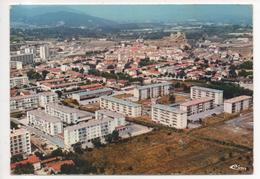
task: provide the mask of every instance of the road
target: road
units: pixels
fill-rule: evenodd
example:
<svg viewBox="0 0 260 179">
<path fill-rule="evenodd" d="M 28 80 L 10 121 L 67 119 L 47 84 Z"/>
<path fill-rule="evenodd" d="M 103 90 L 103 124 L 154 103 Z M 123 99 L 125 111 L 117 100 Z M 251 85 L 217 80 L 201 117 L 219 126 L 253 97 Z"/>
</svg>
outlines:
<svg viewBox="0 0 260 179">
<path fill-rule="evenodd" d="M 247 127 L 253 129 L 253 112 L 250 112 L 235 118 L 231 120 L 224 122 L 227 124 L 228 124 L 240 127 Z"/>
<path fill-rule="evenodd" d="M 55 136 L 51 136 L 46 134 L 39 130 L 34 128 L 27 125 L 26 125 L 17 119 L 15 118 L 11 118 L 11 122 L 12 121 L 17 124 L 20 124 L 22 127 L 23 128 L 27 129 L 30 133 L 34 133 L 36 135 L 46 139 L 51 143 L 58 146 L 63 148 L 65 147 L 63 139 L 59 138 L 61 137 Z"/>
</svg>

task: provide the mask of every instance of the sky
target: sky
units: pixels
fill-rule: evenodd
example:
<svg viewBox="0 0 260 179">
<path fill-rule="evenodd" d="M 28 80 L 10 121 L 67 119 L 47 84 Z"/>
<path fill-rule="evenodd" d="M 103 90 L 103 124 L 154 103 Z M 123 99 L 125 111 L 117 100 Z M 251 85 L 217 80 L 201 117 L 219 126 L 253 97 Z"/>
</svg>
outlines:
<svg viewBox="0 0 260 179">
<path fill-rule="evenodd" d="M 67 10 L 69 9 L 75 12 L 79 12 L 111 20 L 118 22 L 170 22 L 188 20 L 218 20 L 241 21 L 252 21 L 252 12 L 253 10 L 251 5 L 216 5 L 213 4 L 209 5 L 68 5 L 64 6 L 60 5 L 52 6 L 26 6 L 30 8 L 41 7 L 45 7 L 45 9 L 57 9 L 57 11 L 63 9 Z"/>
<path fill-rule="evenodd" d="M 129 22 L 160 21 L 164 21 L 170 22 L 177 19 L 179 20 L 198 19 L 233 18 L 252 18 L 252 6 L 248 5 L 94 5 L 90 6 L 75 6 L 69 7 L 91 15 L 108 19 L 120 22 Z"/>
</svg>

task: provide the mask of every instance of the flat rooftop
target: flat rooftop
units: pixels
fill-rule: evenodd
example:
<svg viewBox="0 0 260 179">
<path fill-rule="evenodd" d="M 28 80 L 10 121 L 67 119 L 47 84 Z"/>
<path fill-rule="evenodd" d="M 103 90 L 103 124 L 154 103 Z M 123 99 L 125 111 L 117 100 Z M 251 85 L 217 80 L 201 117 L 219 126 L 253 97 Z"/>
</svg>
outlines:
<svg viewBox="0 0 260 179">
<path fill-rule="evenodd" d="M 141 107 L 141 105 L 139 104 L 137 104 L 133 102 L 124 100 L 109 96 L 101 96 L 100 100 L 101 99 L 103 99 L 108 100 L 112 102 L 121 104 L 122 105 L 134 107 Z"/>
<path fill-rule="evenodd" d="M 110 88 L 101 88 L 101 89 L 86 91 L 77 93 L 77 95 L 90 95 L 98 93 L 108 92 L 111 91 L 111 92 L 114 91 Z"/>
<path fill-rule="evenodd" d="M 34 111 L 29 111 L 27 112 L 28 116 L 30 114 L 36 116 L 36 120 L 42 120 L 48 122 L 60 122 L 62 121 L 58 118 L 50 115 L 46 113 L 42 110 L 32 110 Z"/>
<path fill-rule="evenodd" d="M 202 103 L 208 102 L 212 100 L 214 100 L 214 98 L 208 97 L 205 97 L 201 98 L 195 99 L 179 104 L 182 106 L 187 106 L 196 105 Z"/>
<path fill-rule="evenodd" d="M 17 100 L 29 98 L 33 98 L 41 96 L 47 96 L 54 95 L 58 96 L 57 93 L 53 92 L 44 92 L 40 93 L 34 94 L 22 96 L 17 96 L 11 97 L 11 100 Z"/>
<path fill-rule="evenodd" d="M 200 90 L 204 91 L 208 91 L 218 93 L 223 93 L 223 90 L 214 89 L 212 88 L 208 88 L 197 86 L 192 86 L 191 88 Z"/>
<path fill-rule="evenodd" d="M 27 129 L 21 128 L 19 129 L 11 130 L 10 138 L 11 137 L 19 135 L 24 135 L 28 132 L 30 131 L 25 130 Z"/>
<path fill-rule="evenodd" d="M 241 95 L 243 96 L 240 96 L 228 99 L 223 102 L 225 103 L 234 103 L 249 99 L 253 99 L 252 98 L 251 96 Z"/>
<path fill-rule="evenodd" d="M 170 85 L 173 83 L 167 82 L 164 82 L 160 83 L 152 84 L 141 86 L 135 87 L 139 90 L 150 88 L 158 87 L 161 86 Z"/>
<path fill-rule="evenodd" d="M 91 120 L 90 120 L 87 122 L 81 122 L 75 125 L 69 126 L 64 128 L 64 132 L 65 130 L 72 131 L 77 130 L 83 128 L 91 127 L 92 126 L 101 124 L 107 122 L 114 120 L 110 118 L 104 118 L 100 120 L 95 119 Z"/>
<path fill-rule="evenodd" d="M 179 109 L 180 108 L 173 107 L 166 105 L 156 104 L 151 106 L 154 108 L 155 108 L 167 111 L 177 113 L 185 113 L 187 112 Z"/>
<path fill-rule="evenodd" d="M 92 116 L 93 118 L 94 114 L 93 113 L 77 109 L 69 107 L 62 105 L 61 105 L 54 103 L 50 103 L 45 106 L 48 106 L 52 108 L 55 108 L 56 110 L 61 111 L 65 113 L 77 113 L 78 117 L 83 118 L 81 117 Z"/>
<path fill-rule="evenodd" d="M 115 117 L 118 118 L 122 118 L 123 117 L 124 119 L 124 115 L 120 114 L 116 112 L 104 109 L 102 109 L 97 111 L 96 112 L 96 113 L 100 113 L 110 117 L 115 118 Z"/>
</svg>

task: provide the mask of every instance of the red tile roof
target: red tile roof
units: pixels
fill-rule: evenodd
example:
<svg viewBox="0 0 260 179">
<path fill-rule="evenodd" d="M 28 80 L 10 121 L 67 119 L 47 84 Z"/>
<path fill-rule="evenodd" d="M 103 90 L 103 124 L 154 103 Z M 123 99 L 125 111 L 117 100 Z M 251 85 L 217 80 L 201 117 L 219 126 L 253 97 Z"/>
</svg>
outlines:
<svg viewBox="0 0 260 179">
<path fill-rule="evenodd" d="M 11 169 L 14 169 L 17 165 L 22 164 L 31 163 L 32 164 L 40 162 L 40 159 L 35 155 L 30 155 L 32 156 L 28 156 L 28 158 L 24 160 L 17 162 L 11 164 Z"/>
<path fill-rule="evenodd" d="M 59 172 L 61 168 L 61 166 L 65 164 L 74 165 L 74 162 L 71 160 L 62 160 L 64 161 L 60 161 L 47 164 L 47 167 L 53 169 L 55 171 Z"/>
</svg>

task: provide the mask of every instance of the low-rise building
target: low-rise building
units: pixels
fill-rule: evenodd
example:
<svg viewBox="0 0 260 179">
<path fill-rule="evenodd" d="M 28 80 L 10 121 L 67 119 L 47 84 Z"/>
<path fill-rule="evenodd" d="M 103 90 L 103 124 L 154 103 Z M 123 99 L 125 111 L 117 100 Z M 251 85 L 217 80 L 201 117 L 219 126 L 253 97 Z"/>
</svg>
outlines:
<svg viewBox="0 0 260 179">
<path fill-rule="evenodd" d="M 11 155 L 13 156 L 19 154 L 25 155 L 29 155 L 31 153 L 31 149 L 30 134 L 26 129 L 20 128 L 21 129 L 11 130 L 10 139 L 10 147 Z"/>
<path fill-rule="evenodd" d="M 63 133 L 63 125 L 60 119 L 56 117 L 51 116 L 47 114 L 42 110 L 35 110 L 31 111 L 28 111 L 27 113 L 28 125 L 35 128 L 40 130 L 43 132 L 53 136 L 58 134 Z"/>
<path fill-rule="evenodd" d="M 200 113 L 206 111 L 211 110 L 215 107 L 214 104 L 214 98 L 208 97 L 204 97 L 202 98 L 194 99 L 180 104 L 180 109 L 187 112 L 187 116 L 189 116 Z"/>
<path fill-rule="evenodd" d="M 45 112 L 50 115 L 58 118 L 63 122 L 67 123 L 68 124 L 75 123 L 73 124 L 83 121 L 87 121 L 93 119 L 94 115 L 95 114 L 89 113 L 91 112 L 84 111 L 69 107 L 53 103 L 50 103 L 45 106 Z"/>
<path fill-rule="evenodd" d="M 252 107 L 252 98 L 251 96 L 247 96 L 243 95 L 244 96 L 240 96 L 229 99 L 224 101 L 224 112 L 228 113 L 232 113 L 241 112 L 243 110 L 250 109 L 248 108 Z"/>
<path fill-rule="evenodd" d="M 187 111 L 184 111 L 174 107 L 167 106 L 167 105 L 156 104 L 152 106 L 152 121 L 156 122 L 157 123 L 162 124 L 167 126 L 172 127 L 179 129 L 183 129 L 187 127 Z"/>
<path fill-rule="evenodd" d="M 99 97 L 101 96 L 105 96 L 110 95 L 113 93 L 113 90 L 109 88 L 100 88 L 102 89 L 93 90 L 72 94 L 72 98 L 77 100 L 79 103 L 84 102 L 85 105 L 87 100 L 87 103 L 95 103 L 99 101 Z"/>
<path fill-rule="evenodd" d="M 190 97 L 192 99 L 196 99 L 206 97 L 210 97 L 214 98 L 214 103 L 218 105 L 224 104 L 223 103 L 223 90 L 220 90 L 208 88 L 196 86 L 192 86 L 191 88 Z"/>
<path fill-rule="evenodd" d="M 10 110 L 13 111 L 26 110 L 33 109 L 41 107 L 45 107 L 46 104 L 50 103 L 54 103 L 58 101 L 58 96 L 56 93 L 50 92 L 43 92 L 45 93 L 31 94 L 33 95 L 19 96 L 11 97 L 10 102 Z"/>
<path fill-rule="evenodd" d="M 141 116 L 142 111 L 141 106 L 142 105 L 138 104 L 128 101 L 120 99 L 115 98 L 110 96 L 104 96 L 100 97 L 100 107 L 103 109 L 105 109 L 113 111 L 124 115 L 130 117 L 136 117 Z"/>
<path fill-rule="evenodd" d="M 169 94 L 172 86 L 173 85 L 169 82 L 164 82 L 162 83 L 152 84 L 143 86 L 139 86 L 134 89 L 134 97 L 135 97 L 139 100 L 154 98 L 161 96 L 164 96 Z"/>
<path fill-rule="evenodd" d="M 10 88 L 17 87 L 21 88 L 22 87 L 24 86 L 22 85 L 28 85 L 29 83 L 28 77 L 26 76 L 19 76 L 21 77 L 16 77 L 10 78 Z"/>
</svg>

